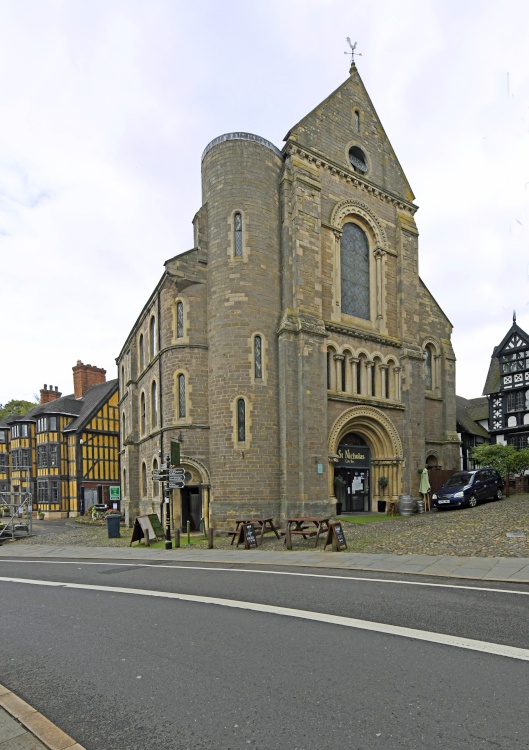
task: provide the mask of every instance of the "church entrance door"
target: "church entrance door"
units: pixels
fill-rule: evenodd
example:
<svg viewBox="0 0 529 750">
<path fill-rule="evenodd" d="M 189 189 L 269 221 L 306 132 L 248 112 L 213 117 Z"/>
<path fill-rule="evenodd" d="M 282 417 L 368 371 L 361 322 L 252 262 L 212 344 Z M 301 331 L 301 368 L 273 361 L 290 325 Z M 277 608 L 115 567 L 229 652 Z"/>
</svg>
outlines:
<svg viewBox="0 0 529 750">
<path fill-rule="evenodd" d="M 186 486 L 181 491 L 181 531 L 187 532 L 187 521 L 190 521 L 190 531 L 196 531 L 200 530 L 200 524 L 202 517 L 202 499 L 200 486 Z"/>
<path fill-rule="evenodd" d="M 338 452 L 339 459 L 335 467 L 335 492 L 337 499 L 337 513 L 364 512 L 369 512 L 371 508 L 370 481 L 370 466 L 371 456 L 369 448 L 360 436 L 349 433 L 344 438 L 339 445 Z"/>
</svg>

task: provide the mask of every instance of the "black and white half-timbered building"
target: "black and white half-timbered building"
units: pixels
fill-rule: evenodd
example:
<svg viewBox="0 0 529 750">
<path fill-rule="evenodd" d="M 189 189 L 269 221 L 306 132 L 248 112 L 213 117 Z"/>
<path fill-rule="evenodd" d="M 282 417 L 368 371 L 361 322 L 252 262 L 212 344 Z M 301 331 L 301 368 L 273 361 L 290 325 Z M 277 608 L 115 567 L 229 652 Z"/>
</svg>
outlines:
<svg viewBox="0 0 529 750">
<path fill-rule="evenodd" d="M 483 394 L 489 396 L 489 430 L 494 442 L 512 445 L 519 449 L 529 447 L 529 335 L 516 324 L 516 316 L 513 316 L 513 324 L 501 343 L 494 348 Z"/>
</svg>

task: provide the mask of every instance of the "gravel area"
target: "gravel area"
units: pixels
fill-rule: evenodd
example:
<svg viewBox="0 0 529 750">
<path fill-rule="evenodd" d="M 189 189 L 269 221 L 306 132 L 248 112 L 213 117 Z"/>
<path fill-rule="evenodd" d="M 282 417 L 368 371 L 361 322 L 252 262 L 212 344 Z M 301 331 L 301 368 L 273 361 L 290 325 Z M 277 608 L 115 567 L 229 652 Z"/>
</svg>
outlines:
<svg viewBox="0 0 529 750">
<path fill-rule="evenodd" d="M 470 509 L 433 512 L 407 517 L 385 518 L 379 521 L 362 524 L 343 523 L 349 551 L 354 552 L 495 557 L 529 557 L 529 495 L 518 494 L 498 502 L 489 502 Z M 35 536 L 17 540 L 17 544 L 40 544 L 64 546 L 113 547 L 125 547 L 129 545 L 131 530 L 122 527 L 120 539 L 108 539 L 106 527 L 77 522 L 73 519 L 68 519 L 62 523 L 50 522 L 48 528 L 46 521 L 34 522 Z M 265 538 L 262 549 L 281 551 L 285 549 L 282 541 L 269 534 Z M 314 542 L 297 537 L 293 542 L 293 549 L 309 549 Z M 230 546 L 230 538 L 218 535 L 215 539 L 215 548 L 226 548 Z M 508 532 L 523 532 L 526 538 L 506 536 Z M 205 540 L 195 546 L 207 546 Z M 324 547 L 320 540 L 319 551 Z M 182 547 L 186 536 L 182 535 Z"/>
</svg>

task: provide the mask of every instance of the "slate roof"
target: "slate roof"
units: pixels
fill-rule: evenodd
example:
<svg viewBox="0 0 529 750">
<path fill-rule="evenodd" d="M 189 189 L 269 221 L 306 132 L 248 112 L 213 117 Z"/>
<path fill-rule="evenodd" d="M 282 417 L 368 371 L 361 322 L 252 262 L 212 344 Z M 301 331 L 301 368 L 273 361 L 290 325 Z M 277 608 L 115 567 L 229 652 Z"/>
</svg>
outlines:
<svg viewBox="0 0 529 750">
<path fill-rule="evenodd" d="M 476 421 L 479 420 L 488 419 L 489 413 L 488 399 L 485 397 L 481 397 L 469 400 L 456 395 L 456 418 L 457 424 L 461 427 L 464 432 L 488 439 L 490 439 L 489 432 Z"/>
<path fill-rule="evenodd" d="M 63 432 L 69 432 L 78 430 L 88 422 L 99 409 L 118 388 L 118 379 L 114 379 L 104 383 L 92 386 L 87 390 L 82 398 L 76 401 L 82 402 L 82 407 L 77 417 L 67 426 Z"/>
<path fill-rule="evenodd" d="M 24 421 L 36 422 L 40 416 L 50 414 L 71 416 L 72 420 L 63 432 L 75 431 L 80 428 L 91 419 L 93 415 L 118 387 L 118 380 L 114 379 L 104 383 L 92 386 L 87 390 L 82 398 L 76 399 L 72 393 L 44 404 L 38 404 L 24 415 L 18 415 L 8 416 L 0 425 L 8 427 L 15 422 Z"/>
<path fill-rule="evenodd" d="M 501 375 L 499 359 L 496 355 L 499 347 L 495 347 L 489 367 L 483 392 L 484 396 L 499 392 L 501 387 Z"/>
</svg>

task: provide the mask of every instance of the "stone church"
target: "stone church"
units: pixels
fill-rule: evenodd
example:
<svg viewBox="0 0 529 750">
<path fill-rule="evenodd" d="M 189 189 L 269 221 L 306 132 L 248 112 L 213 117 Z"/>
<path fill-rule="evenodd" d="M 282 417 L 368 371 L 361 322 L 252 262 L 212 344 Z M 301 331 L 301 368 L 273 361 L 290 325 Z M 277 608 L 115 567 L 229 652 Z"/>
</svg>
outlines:
<svg viewBox="0 0 529 750">
<path fill-rule="evenodd" d="M 197 527 L 203 517 L 218 529 L 240 516 L 311 516 L 350 512 L 384 511 L 400 494 L 418 493 L 418 472 L 425 464 L 449 469 L 458 467 L 455 403 L 455 358 L 451 343 L 452 325 L 418 275 L 418 237 L 415 198 L 354 64 L 347 80 L 288 131 L 282 150 L 261 137 L 239 131 L 217 137 L 205 148 L 202 158 L 202 205 L 194 219 L 193 248 L 167 261 L 163 275 L 140 314 L 117 359 L 120 387 L 122 492 L 128 517 L 160 510 L 161 486 L 151 475 L 166 461 L 172 440 L 179 441 L 186 486 L 170 493 L 176 525 Z"/>
</svg>

